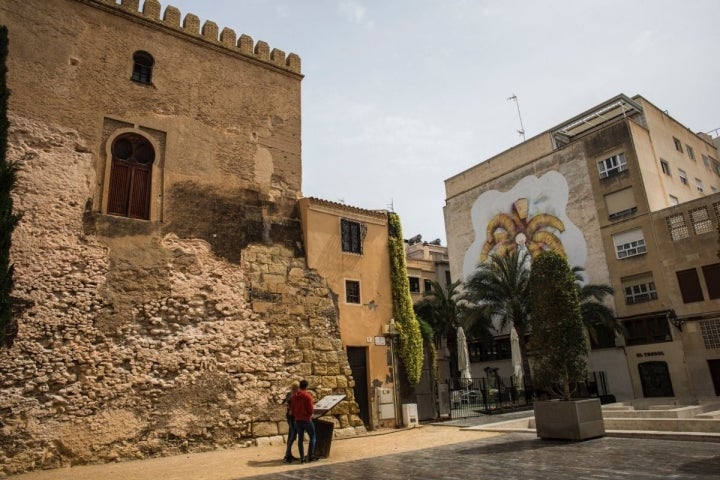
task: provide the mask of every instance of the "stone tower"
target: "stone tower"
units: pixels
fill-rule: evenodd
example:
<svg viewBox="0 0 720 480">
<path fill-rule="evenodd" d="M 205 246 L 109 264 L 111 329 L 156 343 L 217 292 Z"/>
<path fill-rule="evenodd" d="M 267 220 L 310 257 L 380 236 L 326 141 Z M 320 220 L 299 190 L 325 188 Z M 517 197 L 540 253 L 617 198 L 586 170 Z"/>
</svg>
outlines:
<svg viewBox="0 0 720 480">
<path fill-rule="evenodd" d="M 139 0 L 6 0 L 0 3 L 0 22 L 9 28 L 8 84 L 11 90 L 9 157 L 21 163 L 15 206 L 25 214 L 13 237 L 12 258 L 15 265 L 15 295 L 25 307 L 14 348 L 0 352 L 0 476 L 40 468 L 163 455 L 265 441 L 282 442 L 285 410 L 279 405 L 291 380 L 306 377 L 317 399 L 329 393 L 347 394 L 348 400 L 333 410 L 336 428 L 363 428 L 352 393 L 353 378 L 339 336 L 337 306 L 324 278 L 306 266 L 296 203 L 301 194 L 300 58 L 208 21 L 201 26 L 197 16 L 147 0 L 139 12 Z"/>
</svg>

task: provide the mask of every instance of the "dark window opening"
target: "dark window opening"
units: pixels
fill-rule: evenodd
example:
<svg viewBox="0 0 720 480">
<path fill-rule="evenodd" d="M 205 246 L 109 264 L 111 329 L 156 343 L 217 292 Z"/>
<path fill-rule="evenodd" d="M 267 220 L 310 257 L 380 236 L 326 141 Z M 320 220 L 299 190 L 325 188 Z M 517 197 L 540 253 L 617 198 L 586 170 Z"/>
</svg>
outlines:
<svg viewBox="0 0 720 480">
<path fill-rule="evenodd" d="M 417 277 L 408 277 L 409 283 L 410 292 L 415 293 L 419 293 L 420 291 L 420 279 Z"/>
<path fill-rule="evenodd" d="M 343 252 L 362 254 L 363 253 L 362 246 L 362 242 L 365 232 L 363 227 L 360 223 L 344 219 L 341 219 L 341 247 Z"/>
<path fill-rule="evenodd" d="M 597 349 L 610 348 L 615 347 L 615 331 L 611 328 L 605 325 L 595 325 L 593 328 L 594 334 L 590 336 L 590 345 L 593 350 Z"/>
<path fill-rule="evenodd" d="M 346 280 L 346 303 L 360 304 L 360 281 Z"/>
<path fill-rule="evenodd" d="M 111 149 L 112 157 L 107 212 L 108 214 L 148 220 L 150 216 L 150 201 L 152 166 L 155 156 L 155 152 L 151 143 L 145 138 L 137 134 L 131 133 L 120 136 L 114 141 Z"/>
<path fill-rule="evenodd" d="M 431 292 L 432 290 L 432 283 L 430 280 L 426 279 L 424 281 L 424 292 Z"/>
<path fill-rule="evenodd" d="M 697 271 L 694 267 L 686 270 L 678 271 L 676 273 L 681 294 L 684 303 L 691 303 L 701 301 L 705 300 L 704 299 Z"/>
<path fill-rule="evenodd" d="M 468 351 L 471 362 L 482 362 L 486 361 L 510 359 L 511 357 L 511 347 L 509 338 L 502 338 L 498 339 L 493 339 L 489 341 L 468 341 Z"/>
<path fill-rule="evenodd" d="M 151 84 L 152 76 L 152 71 L 154 64 L 154 60 L 151 54 L 144 51 L 138 51 L 133 54 L 133 70 L 131 79 L 137 82 L 145 84 Z"/>
<path fill-rule="evenodd" d="M 709 299 L 716 299 L 720 298 L 720 263 L 715 263 L 717 264 L 706 265 L 702 267 L 703 274 L 708 293 Z"/>
<path fill-rule="evenodd" d="M 669 328 L 669 323 L 664 313 L 656 316 L 636 319 L 624 320 L 623 323 L 626 333 L 626 345 L 638 345 L 667 342 L 672 340 Z"/>
</svg>

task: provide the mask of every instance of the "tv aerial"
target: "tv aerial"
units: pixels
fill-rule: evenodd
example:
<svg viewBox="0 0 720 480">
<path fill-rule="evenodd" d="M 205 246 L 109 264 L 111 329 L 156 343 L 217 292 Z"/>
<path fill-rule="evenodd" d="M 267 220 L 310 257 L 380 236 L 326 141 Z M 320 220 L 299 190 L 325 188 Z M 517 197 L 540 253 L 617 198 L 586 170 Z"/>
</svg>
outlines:
<svg viewBox="0 0 720 480">
<path fill-rule="evenodd" d="M 524 127 L 522 121 L 519 105 L 519 103 L 516 95 L 514 94 L 506 99 L 509 101 L 511 100 L 515 102 L 517 109 L 519 119 L 520 123 L 520 128 L 517 132 L 522 138 L 523 141 L 525 141 L 525 132 Z"/>
</svg>

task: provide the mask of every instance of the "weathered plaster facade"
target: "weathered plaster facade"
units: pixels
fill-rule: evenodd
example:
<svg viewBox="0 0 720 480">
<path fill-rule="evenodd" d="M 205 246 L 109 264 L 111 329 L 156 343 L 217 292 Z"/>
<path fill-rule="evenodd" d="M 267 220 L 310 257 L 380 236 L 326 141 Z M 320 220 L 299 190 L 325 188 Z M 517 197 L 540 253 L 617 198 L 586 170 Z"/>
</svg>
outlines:
<svg viewBox="0 0 720 480">
<path fill-rule="evenodd" d="M 9 158 L 22 164 L 15 199 L 24 216 L 13 237 L 12 258 L 15 264 L 15 295 L 25 306 L 14 348 L 0 352 L 0 475 L 73 464 L 140 458 L 262 442 L 282 443 L 286 427 L 281 401 L 291 380 L 306 377 L 316 398 L 332 393 L 345 393 L 348 399 L 332 411 L 337 433 L 350 434 L 363 426 L 353 399 L 352 376 L 340 336 L 337 308 L 326 280 L 309 267 L 297 246 L 302 238 L 296 202 L 301 193 L 300 122 L 300 59 L 243 36 L 208 21 L 200 28 L 197 17 L 174 9 L 162 9 L 156 0 L 146 0 L 140 13 L 137 1 L 61 0 L 8 0 L 0 3 L 0 22 L 9 28 L 8 84 L 11 90 Z M 108 214 L 115 141 L 129 132 L 150 145 L 155 157 L 148 169 L 149 211 L 147 220 Z M 155 60 L 149 84 L 131 80 L 134 51 L 149 52 Z"/>
<path fill-rule="evenodd" d="M 367 423 L 373 427 L 396 427 L 400 421 L 395 414 L 390 417 L 383 415 L 378 404 L 377 388 L 395 389 L 397 385 L 391 350 L 392 337 L 385 337 L 385 329 L 392 317 L 392 305 L 390 277 L 390 260 L 388 242 L 388 214 L 384 211 L 372 211 L 314 198 L 303 198 L 299 201 L 308 265 L 317 270 L 326 279 L 337 301 L 340 318 L 340 330 L 343 347 L 352 351 L 355 370 L 363 374 L 354 376 L 356 400 Z M 359 228 L 351 232 L 346 230 L 347 235 L 355 234 L 360 243 L 356 252 L 343 251 L 342 221 L 351 222 Z M 347 290 L 347 282 L 352 282 L 359 287 L 357 299 Z M 399 406 L 394 403 L 391 413 L 397 412 Z"/>
</svg>

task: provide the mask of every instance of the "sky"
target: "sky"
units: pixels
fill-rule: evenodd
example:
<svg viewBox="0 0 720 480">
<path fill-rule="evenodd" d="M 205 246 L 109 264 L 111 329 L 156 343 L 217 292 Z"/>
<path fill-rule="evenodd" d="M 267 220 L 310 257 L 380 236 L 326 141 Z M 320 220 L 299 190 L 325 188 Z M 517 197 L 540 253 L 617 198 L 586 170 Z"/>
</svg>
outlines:
<svg viewBox="0 0 720 480">
<path fill-rule="evenodd" d="M 522 142 L 521 124 L 527 140 L 618 94 L 641 95 L 695 132 L 711 132 L 720 128 L 720 64 L 717 53 L 720 42 L 720 1 L 716 0 L 497 0 L 161 0 L 162 6 L 173 5 L 200 18 L 251 36 L 283 51 L 300 55 L 302 62 L 302 132 L 303 194 L 370 210 L 385 209 L 399 213 L 405 239 L 420 234 L 425 241 L 439 239 L 446 244 L 443 210 L 445 203 L 445 180 Z"/>
</svg>

